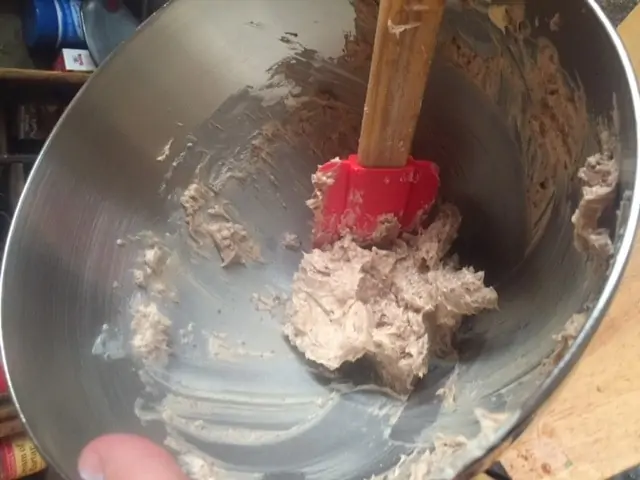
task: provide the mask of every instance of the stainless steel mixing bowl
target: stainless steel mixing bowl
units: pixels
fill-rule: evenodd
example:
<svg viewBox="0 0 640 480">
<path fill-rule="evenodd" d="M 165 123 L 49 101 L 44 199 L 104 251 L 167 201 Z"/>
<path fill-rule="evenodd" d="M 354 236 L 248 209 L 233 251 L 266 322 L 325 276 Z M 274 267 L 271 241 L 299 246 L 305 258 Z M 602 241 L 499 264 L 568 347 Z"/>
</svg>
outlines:
<svg viewBox="0 0 640 480">
<path fill-rule="evenodd" d="M 460 359 L 455 375 L 452 361 L 436 361 L 407 404 L 365 387 L 353 389 L 344 378 L 359 379 L 358 374 L 329 378 L 293 354 L 281 337 L 279 324 L 253 308 L 250 296 L 267 288 L 287 290 L 301 254 L 282 251 L 278 244 L 282 231 L 307 235 L 310 215 L 303 202 L 311 192 L 309 177 L 321 158 L 283 143 L 268 168 L 254 170 L 248 179 L 229 182 L 222 192 L 261 244 L 266 263 L 226 271 L 215 258 L 187 263 L 187 274 L 179 285 L 180 303 L 166 306 L 177 333 L 193 321 L 195 331 L 217 329 L 253 349 L 275 351 L 269 358 L 231 361 L 207 358 L 199 339 L 192 350 L 180 347 L 166 370 L 147 370 L 141 379 L 138 366 L 126 355 L 131 298 L 136 295 L 130 271 L 141 252 L 132 239 L 122 248 L 115 242 L 147 230 L 170 242 L 181 236 L 179 209 L 175 193 L 185 188 L 199 161 L 206 154 L 219 174 L 249 148 L 264 113 L 279 108 L 260 87 L 271 79 L 268 69 L 302 45 L 327 57 L 340 55 L 344 31 L 353 29 L 353 9 L 346 0 L 180 0 L 158 13 L 90 79 L 61 120 L 32 172 L 12 226 L 2 271 L 1 327 L 5 363 L 14 397 L 31 434 L 51 466 L 68 478 L 75 478 L 76 457 L 88 440 L 107 432 L 138 432 L 163 442 L 167 433 L 187 437 L 194 433 L 156 410 L 158 402 L 198 399 L 202 407 L 195 413 L 210 423 L 207 442 L 186 439 L 240 479 L 257 472 L 265 478 L 360 479 L 386 471 L 422 444 L 429 446 L 437 433 L 476 435 L 475 407 L 509 413 L 502 430 L 449 468 L 444 476 L 467 475 L 481 468 L 517 435 L 568 374 L 599 325 L 614 294 L 628 257 L 638 217 L 637 172 L 639 99 L 631 67 L 618 38 L 593 0 L 539 0 L 526 7 L 532 29 L 550 37 L 568 74 L 583 86 L 590 118 L 610 115 L 616 101 L 620 149 L 620 192 L 607 221 L 615 236 L 615 253 L 606 275 L 593 276 L 589 262 L 574 249 L 570 213 L 577 201 L 578 183 L 572 181 L 566 195 L 555 197 L 551 218 L 535 249 L 524 259 L 525 216 L 517 132 L 500 129 L 500 114 L 464 76 L 439 58 L 432 71 L 415 150 L 442 164 L 445 195 L 459 205 L 465 218 L 459 246 L 461 255 L 486 271 L 500 293 L 500 311 L 481 315 L 466 324 L 459 340 Z M 479 11 L 461 11 L 453 4 L 446 13 L 446 25 L 490 52 L 495 28 Z M 561 362 L 552 370 L 540 366 L 556 345 L 552 337 L 587 302 L 589 320 Z M 335 70 L 336 77 L 322 86 L 327 91 L 353 88 L 346 101 L 361 105 L 365 82 Z M 453 374 L 457 390 L 457 408 L 448 412 L 437 392 Z M 320 63 L 299 53 L 301 71 L 312 72 Z M 549 29 L 548 20 L 558 11 L 564 20 L 562 29 Z M 170 161 L 155 160 L 173 137 Z M 597 149 L 585 136 L 585 146 L 576 163 Z M 254 431 L 253 442 L 233 433 Z"/>
</svg>

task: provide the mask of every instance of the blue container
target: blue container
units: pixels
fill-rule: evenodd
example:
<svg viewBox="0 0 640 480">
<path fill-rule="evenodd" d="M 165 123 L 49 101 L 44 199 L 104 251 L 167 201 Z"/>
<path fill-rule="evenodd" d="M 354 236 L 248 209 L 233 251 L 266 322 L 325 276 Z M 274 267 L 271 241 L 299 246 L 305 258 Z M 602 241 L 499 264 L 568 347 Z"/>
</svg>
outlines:
<svg viewBox="0 0 640 480">
<path fill-rule="evenodd" d="M 23 17 L 23 34 L 25 43 L 30 47 L 53 48 L 87 48 L 84 33 L 82 17 L 82 0 L 25 0 L 26 6 Z"/>
</svg>

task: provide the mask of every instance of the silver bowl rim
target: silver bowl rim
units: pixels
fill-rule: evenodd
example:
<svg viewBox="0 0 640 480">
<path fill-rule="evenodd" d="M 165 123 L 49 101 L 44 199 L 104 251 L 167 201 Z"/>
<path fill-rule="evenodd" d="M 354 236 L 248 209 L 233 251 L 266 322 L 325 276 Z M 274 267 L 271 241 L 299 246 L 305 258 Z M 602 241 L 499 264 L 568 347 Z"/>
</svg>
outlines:
<svg viewBox="0 0 640 480">
<path fill-rule="evenodd" d="M 517 412 L 510 425 L 492 440 L 483 454 L 479 454 L 465 462 L 456 478 L 465 479 L 489 467 L 525 430 L 541 409 L 558 390 L 561 385 L 581 357 L 603 320 L 615 295 L 628 263 L 633 247 L 640 214 L 640 173 L 638 156 L 640 151 L 640 94 L 633 66 L 621 39 L 596 0 L 585 0 L 586 6 L 592 10 L 614 47 L 622 64 L 631 95 L 635 126 L 635 140 L 636 168 L 628 219 L 607 279 L 600 295 L 583 328 L 562 359 L 529 399 Z M 110 67 L 112 59 L 133 40 L 156 21 L 162 12 L 172 7 L 173 2 L 168 2 L 144 22 L 130 39 L 115 49 L 98 71 L 93 74 L 81 88 L 67 108 L 47 140 L 38 157 L 26 182 L 24 191 L 28 190 L 34 174 L 41 168 L 42 160 L 66 117 L 81 97 L 85 89 L 90 88 L 94 78 Z M 2 316 L 3 291 L 7 280 L 5 258 L 10 249 L 17 222 L 23 207 L 25 195 L 22 195 L 15 211 L 6 240 L 0 273 L 0 343 L 2 347 L 2 364 L 7 366 Z M 20 393 L 16 391 L 9 368 L 4 368 L 12 399 L 28 434 L 49 466 L 62 475 L 62 470 L 58 461 L 42 448 L 20 405 Z"/>
</svg>

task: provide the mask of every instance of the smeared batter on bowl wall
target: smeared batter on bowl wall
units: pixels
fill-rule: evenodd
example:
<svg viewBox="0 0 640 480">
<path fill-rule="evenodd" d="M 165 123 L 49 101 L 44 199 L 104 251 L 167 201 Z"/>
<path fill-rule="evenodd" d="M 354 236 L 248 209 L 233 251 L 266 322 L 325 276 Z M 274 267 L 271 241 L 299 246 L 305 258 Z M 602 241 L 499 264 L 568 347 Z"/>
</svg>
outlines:
<svg viewBox="0 0 640 480">
<path fill-rule="evenodd" d="M 585 165 L 579 170 L 578 175 L 583 183 L 582 192 L 582 197 L 576 211 L 572 217 L 572 222 L 575 228 L 575 243 L 577 248 L 584 253 L 591 254 L 607 259 L 613 254 L 614 249 L 609 230 L 599 226 L 599 220 L 604 210 L 612 205 L 617 188 L 619 173 L 619 168 L 616 156 L 617 144 L 615 133 L 602 128 L 600 136 L 600 140 L 602 151 L 587 158 Z"/>
<path fill-rule="evenodd" d="M 221 258 L 223 268 L 235 264 L 244 264 L 248 262 L 261 260 L 259 247 L 251 238 L 245 227 L 233 221 L 225 209 L 224 203 L 217 199 L 214 191 L 204 186 L 196 179 L 182 194 L 180 201 L 184 210 L 188 231 L 197 248 L 213 243 Z"/>
</svg>

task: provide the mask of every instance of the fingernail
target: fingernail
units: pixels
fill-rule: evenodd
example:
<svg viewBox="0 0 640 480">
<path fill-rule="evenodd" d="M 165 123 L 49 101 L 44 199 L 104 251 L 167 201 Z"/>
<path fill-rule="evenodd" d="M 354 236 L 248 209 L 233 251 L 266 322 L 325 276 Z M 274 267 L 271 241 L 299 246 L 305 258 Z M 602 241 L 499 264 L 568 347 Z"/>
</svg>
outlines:
<svg viewBox="0 0 640 480">
<path fill-rule="evenodd" d="M 96 454 L 92 452 L 85 452 L 82 456 L 80 463 L 78 467 L 80 477 L 84 480 L 104 480 L 104 476 L 101 458 Z"/>
<path fill-rule="evenodd" d="M 79 470 L 80 477 L 84 480 L 104 480 L 104 477 L 100 474 L 96 474 L 85 472 L 81 470 L 80 472 Z"/>
</svg>

